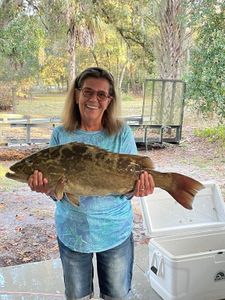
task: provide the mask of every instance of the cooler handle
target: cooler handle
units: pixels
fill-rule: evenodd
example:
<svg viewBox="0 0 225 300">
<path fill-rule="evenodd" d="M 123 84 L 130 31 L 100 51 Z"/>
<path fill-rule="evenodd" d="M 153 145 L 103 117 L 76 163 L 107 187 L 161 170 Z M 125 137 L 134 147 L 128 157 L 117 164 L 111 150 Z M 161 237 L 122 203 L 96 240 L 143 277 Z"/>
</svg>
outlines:
<svg viewBox="0 0 225 300">
<path fill-rule="evenodd" d="M 158 252 L 155 251 L 153 254 L 152 259 L 150 265 L 151 266 L 150 269 L 154 274 L 158 276 L 162 276 L 163 278 L 164 272 L 164 259 L 162 255 Z M 156 258 L 159 258 L 159 263 L 157 263 L 158 259 Z"/>
</svg>

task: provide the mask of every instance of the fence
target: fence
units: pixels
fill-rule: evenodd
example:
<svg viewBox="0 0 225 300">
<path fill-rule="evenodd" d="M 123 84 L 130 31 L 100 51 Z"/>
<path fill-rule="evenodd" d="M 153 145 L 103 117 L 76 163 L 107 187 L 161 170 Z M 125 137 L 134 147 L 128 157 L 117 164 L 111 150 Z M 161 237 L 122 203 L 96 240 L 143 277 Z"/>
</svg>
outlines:
<svg viewBox="0 0 225 300">
<path fill-rule="evenodd" d="M 28 144 L 35 143 L 47 143 L 50 137 L 51 131 L 56 125 L 60 123 L 60 117 L 52 117 L 46 118 L 35 116 L 27 116 L 12 114 L 0 114 L 0 141 L 1 145 L 15 144 L 20 144 L 24 143 Z M 32 129 L 32 134 L 30 133 Z"/>
<path fill-rule="evenodd" d="M 137 146 L 139 142 L 143 143 L 147 151 L 147 149 L 149 144 L 166 142 L 173 143 L 179 143 L 181 138 L 184 106 L 185 84 L 182 80 L 173 80 L 168 79 L 164 80 L 158 79 L 146 79 L 144 85 L 144 94 L 141 114 L 136 116 L 129 116 L 125 118 L 127 122 L 133 130 Z M 44 118 L 40 116 L 34 116 L 10 115 L 6 114 L 4 115 L 0 115 L 0 139 L 1 143 L 41 143 L 49 141 L 52 128 L 58 123 L 60 123 L 60 117 L 54 117 Z M 39 132 L 37 137 L 33 136 L 35 132 Z M 31 135 L 31 129 L 32 131 L 32 138 Z"/>
</svg>

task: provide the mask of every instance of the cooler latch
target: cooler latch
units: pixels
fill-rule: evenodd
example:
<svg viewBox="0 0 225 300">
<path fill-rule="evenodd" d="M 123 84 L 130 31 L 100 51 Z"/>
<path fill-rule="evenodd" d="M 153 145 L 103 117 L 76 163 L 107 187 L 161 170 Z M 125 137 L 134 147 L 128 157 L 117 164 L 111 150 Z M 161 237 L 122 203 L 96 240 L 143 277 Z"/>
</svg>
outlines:
<svg viewBox="0 0 225 300">
<path fill-rule="evenodd" d="M 151 266 L 151 271 L 157 275 L 158 270 L 155 266 Z"/>
</svg>

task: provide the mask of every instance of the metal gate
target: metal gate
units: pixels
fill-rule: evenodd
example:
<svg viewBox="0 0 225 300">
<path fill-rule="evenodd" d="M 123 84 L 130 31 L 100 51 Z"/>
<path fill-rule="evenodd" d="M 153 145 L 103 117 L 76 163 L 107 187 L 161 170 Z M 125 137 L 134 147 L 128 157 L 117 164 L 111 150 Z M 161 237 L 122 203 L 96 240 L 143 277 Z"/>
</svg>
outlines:
<svg viewBox="0 0 225 300">
<path fill-rule="evenodd" d="M 144 132 L 142 139 L 147 149 L 148 144 L 168 142 L 169 143 L 179 143 L 181 139 L 183 121 L 184 105 L 186 86 L 185 82 L 181 80 L 165 79 L 146 79 L 144 85 L 144 93 L 142 111 L 141 116 L 132 117 L 127 119 L 128 124 L 135 130 L 139 128 L 142 128 Z"/>
</svg>

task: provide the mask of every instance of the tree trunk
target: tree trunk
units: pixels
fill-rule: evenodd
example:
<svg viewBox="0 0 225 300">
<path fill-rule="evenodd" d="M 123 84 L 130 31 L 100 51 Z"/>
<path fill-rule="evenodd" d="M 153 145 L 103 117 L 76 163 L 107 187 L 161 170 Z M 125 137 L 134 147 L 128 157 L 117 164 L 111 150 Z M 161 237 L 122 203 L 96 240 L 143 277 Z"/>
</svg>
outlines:
<svg viewBox="0 0 225 300">
<path fill-rule="evenodd" d="M 68 28 L 67 35 L 67 48 L 69 60 L 68 67 L 68 84 L 69 88 L 75 78 L 76 74 L 75 75 L 76 57 L 76 31 L 75 22 L 73 14 L 74 14 L 74 9 L 73 5 L 71 1 L 67 1 L 66 21 L 67 23 Z"/>
<path fill-rule="evenodd" d="M 68 85 L 70 86 L 75 78 L 76 74 L 75 70 L 76 64 L 76 37 L 75 33 L 74 24 L 69 28 L 67 35 L 67 45 L 68 49 L 69 59 L 68 68 L 69 66 L 68 75 Z"/>
<path fill-rule="evenodd" d="M 184 26 L 179 19 L 182 13 L 182 9 L 183 9 L 181 0 L 168 0 L 164 1 L 161 1 L 161 4 L 158 8 L 159 35 L 159 40 L 155 41 L 155 47 L 156 57 L 158 61 L 158 70 L 160 78 L 165 79 L 173 79 L 180 78 L 182 74 L 183 70 L 183 65 L 185 48 L 184 44 L 185 40 L 185 30 Z"/>
</svg>

